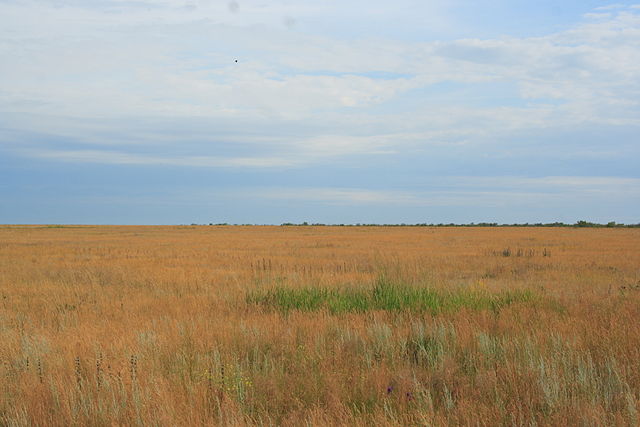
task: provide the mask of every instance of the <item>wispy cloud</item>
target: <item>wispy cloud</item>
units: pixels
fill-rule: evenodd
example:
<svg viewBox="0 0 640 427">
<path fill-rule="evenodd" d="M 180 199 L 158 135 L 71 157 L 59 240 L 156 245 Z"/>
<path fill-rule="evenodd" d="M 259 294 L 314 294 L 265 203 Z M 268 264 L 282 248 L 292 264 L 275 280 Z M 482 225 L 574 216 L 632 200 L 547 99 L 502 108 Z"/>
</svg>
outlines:
<svg viewBox="0 0 640 427">
<path fill-rule="evenodd" d="M 131 165 L 185 166 L 190 167 L 229 168 L 277 168 L 290 167 L 296 164 L 292 161 L 284 158 L 262 157 L 223 157 L 201 156 L 182 156 L 162 157 L 127 153 L 110 151 L 90 150 L 25 150 L 24 154 L 34 157 L 68 162 Z"/>
<path fill-rule="evenodd" d="M 557 203 L 603 195 L 617 198 L 640 196 L 640 179 L 611 177 L 576 177 L 572 176 L 531 178 L 510 176 L 506 177 L 440 177 L 431 184 L 432 189 L 417 191 L 395 190 L 381 190 L 361 188 L 319 188 L 315 187 L 299 188 L 262 188 L 258 190 L 249 189 L 241 190 L 236 193 L 247 197 L 289 201 L 301 201 L 343 205 L 379 205 L 403 207 L 454 206 L 481 206 L 534 205 L 543 202 Z"/>
<path fill-rule="evenodd" d="M 547 191 L 555 191 L 560 190 L 574 192 L 591 191 L 595 190 L 616 192 L 617 191 L 631 191 L 640 195 L 640 178 L 635 178 L 591 176 L 557 176 L 535 177 L 507 176 L 493 177 L 450 177 L 445 180 L 452 186 L 461 186 L 475 188 L 498 188 L 543 189 Z"/>
<path fill-rule="evenodd" d="M 106 119 L 119 123 L 106 144 L 131 139 L 138 121 L 152 118 L 187 122 L 197 118 L 213 123 L 204 131 L 214 136 L 221 121 L 243 120 L 234 139 L 249 142 L 259 134 L 275 141 L 274 149 L 285 142 L 302 157 L 309 151 L 334 155 L 373 152 L 389 152 L 422 144 L 471 142 L 526 129 L 591 126 L 640 126 L 640 16 L 632 8 L 618 6 L 607 9 L 611 15 L 579 23 L 569 30 L 542 37 L 436 41 L 354 40 L 265 27 L 257 27 L 234 21 L 236 15 L 256 16 L 274 13 L 280 3 L 263 11 L 257 3 L 242 4 L 234 14 L 222 6 L 197 4 L 196 10 L 181 10 L 185 3 L 169 1 L 158 3 L 118 3 L 105 9 L 101 4 L 81 6 L 72 1 L 55 8 L 46 3 L 3 3 L 0 7 L 4 31 L 0 35 L 0 51 L 7 60 L 0 68 L 0 111 L 24 117 L 11 123 L 18 130 L 43 132 L 37 123 L 50 114 L 63 119 L 45 132 L 71 122 L 58 133 L 88 142 L 99 140 Z M 151 140 L 167 139 L 162 132 L 146 135 Z M 298 129 L 296 135 L 286 135 L 293 122 Z M 207 14 L 216 12 L 225 18 L 216 21 Z M 276 130 L 265 127 L 266 122 L 278 125 Z M 204 143 L 200 155 L 210 156 Z M 496 84 L 503 93 L 495 96 Z"/>
<path fill-rule="evenodd" d="M 347 188 L 268 188 L 256 191 L 254 190 L 248 190 L 248 194 L 254 197 L 277 200 L 302 201 L 307 201 L 334 204 L 398 204 L 407 205 L 422 204 L 424 201 L 413 194 L 401 191 L 400 192 Z"/>
</svg>

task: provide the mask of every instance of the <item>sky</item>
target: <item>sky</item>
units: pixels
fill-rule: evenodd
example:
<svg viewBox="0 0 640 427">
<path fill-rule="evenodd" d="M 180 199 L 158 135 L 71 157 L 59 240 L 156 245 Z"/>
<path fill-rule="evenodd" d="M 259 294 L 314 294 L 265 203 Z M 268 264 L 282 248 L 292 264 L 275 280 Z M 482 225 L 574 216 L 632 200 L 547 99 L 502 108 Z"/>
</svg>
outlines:
<svg viewBox="0 0 640 427">
<path fill-rule="evenodd" d="M 286 222 L 365 223 L 575 222 L 579 221 L 640 223 L 640 3 L 616 3 L 588 0 L 231 0 L 0 0 L 0 224 L 99 224 L 282 223 Z"/>
</svg>

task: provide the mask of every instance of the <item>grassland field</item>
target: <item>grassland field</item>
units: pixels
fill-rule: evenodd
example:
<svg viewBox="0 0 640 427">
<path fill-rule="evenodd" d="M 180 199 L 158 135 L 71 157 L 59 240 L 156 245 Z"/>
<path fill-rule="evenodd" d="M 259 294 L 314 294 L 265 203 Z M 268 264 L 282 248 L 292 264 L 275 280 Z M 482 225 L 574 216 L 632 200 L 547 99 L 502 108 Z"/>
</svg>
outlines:
<svg viewBox="0 0 640 427">
<path fill-rule="evenodd" d="M 454 425 L 509 426 L 578 425 L 582 426 L 639 425 L 640 401 L 640 229 L 560 228 L 181 226 L 0 226 L 0 426 L 206 425 Z"/>
</svg>

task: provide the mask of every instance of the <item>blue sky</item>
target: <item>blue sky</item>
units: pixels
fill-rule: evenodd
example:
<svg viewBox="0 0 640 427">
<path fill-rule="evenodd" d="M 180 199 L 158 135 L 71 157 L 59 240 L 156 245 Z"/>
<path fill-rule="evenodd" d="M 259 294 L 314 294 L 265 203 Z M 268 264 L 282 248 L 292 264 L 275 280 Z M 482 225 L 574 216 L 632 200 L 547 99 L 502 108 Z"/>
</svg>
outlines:
<svg viewBox="0 0 640 427">
<path fill-rule="evenodd" d="M 197 0 L 0 0 L 0 223 L 133 224 L 324 222 L 328 223 L 551 222 L 555 220 L 640 223 L 640 4 L 592 1 L 456 0 L 343 1 Z"/>
</svg>

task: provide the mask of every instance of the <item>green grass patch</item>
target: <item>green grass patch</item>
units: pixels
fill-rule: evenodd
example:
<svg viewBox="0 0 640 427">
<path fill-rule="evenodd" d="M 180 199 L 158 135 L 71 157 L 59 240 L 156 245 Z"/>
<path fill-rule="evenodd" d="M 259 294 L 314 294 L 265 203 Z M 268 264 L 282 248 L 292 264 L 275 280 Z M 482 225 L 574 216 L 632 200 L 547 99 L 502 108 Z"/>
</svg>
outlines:
<svg viewBox="0 0 640 427">
<path fill-rule="evenodd" d="M 393 283 L 382 277 L 370 288 L 347 287 L 331 289 L 322 287 L 310 287 L 292 288 L 279 286 L 271 289 L 250 292 L 246 299 L 248 303 L 272 307 L 287 313 L 292 310 L 305 311 L 313 311 L 326 310 L 332 313 L 364 312 L 374 310 L 424 312 L 436 313 L 456 311 L 464 308 L 474 310 L 490 310 L 497 312 L 502 308 L 514 303 L 532 301 L 537 297 L 531 290 L 512 290 L 495 292 L 459 287 L 450 290 Z"/>
</svg>

